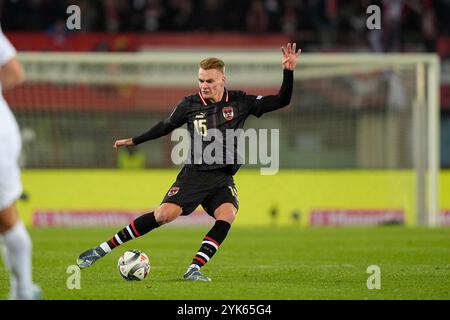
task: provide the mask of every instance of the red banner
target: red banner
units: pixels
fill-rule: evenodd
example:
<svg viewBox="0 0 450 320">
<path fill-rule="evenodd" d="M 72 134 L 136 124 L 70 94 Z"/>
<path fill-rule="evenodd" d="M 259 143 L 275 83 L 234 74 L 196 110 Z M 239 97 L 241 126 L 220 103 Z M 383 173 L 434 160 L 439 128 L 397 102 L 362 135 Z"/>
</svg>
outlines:
<svg viewBox="0 0 450 320">
<path fill-rule="evenodd" d="M 121 210 L 74 210 L 38 210 L 33 213 L 32 220 L 32 225 L 36 227 L 116 227 L 125 226 L 129 224 L 138 217 L 148 211 L 143 211 L 139 213 Z M 197 210 L 187 216 L 180 216 L 174 221 L 169 224 L 171 225 L 199 225 L 212 224 L 215 220 L 202 210 Z"/>
<path fill-rule="evenodd" d="M 153 33 L 79 33 L 75 32 L 57 33 L 31 32 L 6 32 L 6 35 L 14 45 L 18 51 L 74 51 L 78 52 L 89 51 L 96 51 L 127 52 L 149 50 L 153 48 L 185 48 L 201 50 L 215 48 L 241 48 L 252 49 L 277 48 L 291 40 L 284 34 L 246 35 L 235 33 Z"/>
<path fill-rule="evenodd" d="M 155 112 L 170 112 L 182 98 L 196 93 L 199 89 L 195 87 L 184 88 L 180 87 L 145 87 L 137 85 L 66 85 L 62 86 L 46 84 L 27 83 L 16 88 L 9 90 L 4 93 L 5 98 L 13 110 L 18 111 L 32 111 L 36 110 L 43 111 L 110 111 L 143 112 L 150 111 Z M 279 88 L 249 88 L 248 93 L 256 93 L 260 95 L 267 95 L 276 93 Z M 247 88 L 239 88 L 243 91 Z"/>
<path fill-rule="evenodd" d="M 346 225 L 371 225 L 394 224 L 404 224 L 404 211 L 400 209 L 316 209 L 311 211 L 310 218 L 310 224 L 313 225 L 339 226 Z"/>
</svg>

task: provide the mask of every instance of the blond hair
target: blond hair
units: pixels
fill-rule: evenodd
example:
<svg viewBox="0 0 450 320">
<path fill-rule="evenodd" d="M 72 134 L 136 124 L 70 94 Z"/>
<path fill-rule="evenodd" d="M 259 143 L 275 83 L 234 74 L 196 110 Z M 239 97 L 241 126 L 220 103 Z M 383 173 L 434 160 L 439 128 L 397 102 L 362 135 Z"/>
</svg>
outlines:
<svg viewBox="0 0 450 320">
<path fill-rule="evenodd" d="M 221 73 L 225 73 L 225 65 L 224 61 L 218 58 L 214 57 L 210 57 L 205 59 L 204 59 L 199 63 L 199 67 L 205 70 L 215 69 L 221 72 Z"/>
</svg>

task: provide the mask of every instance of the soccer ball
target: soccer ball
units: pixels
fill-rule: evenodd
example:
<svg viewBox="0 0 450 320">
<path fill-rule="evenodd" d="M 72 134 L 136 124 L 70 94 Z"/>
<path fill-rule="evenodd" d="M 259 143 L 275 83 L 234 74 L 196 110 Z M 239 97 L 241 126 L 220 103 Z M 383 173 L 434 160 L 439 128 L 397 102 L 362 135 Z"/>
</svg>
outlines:
<svg viewBox="0 0 450 320">
<path fill-rule="evenodd" d="M 140 281 L 146 278 L 150 270 L 150 262 L 148 256 L 144 253 L 139 250 L 128 250 L 123 253 L 119 258 L 118 263 L 118 270 L 121 276 L 126 280 L 136 280 Z"/>
</svg>

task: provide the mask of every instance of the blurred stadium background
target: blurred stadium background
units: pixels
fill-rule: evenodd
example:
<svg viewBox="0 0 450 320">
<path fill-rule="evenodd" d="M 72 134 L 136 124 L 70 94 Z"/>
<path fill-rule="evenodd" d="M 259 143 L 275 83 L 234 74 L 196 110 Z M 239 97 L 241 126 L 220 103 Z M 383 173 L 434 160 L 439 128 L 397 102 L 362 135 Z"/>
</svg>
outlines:
<svg viewBox="0 0 450 320">
<path fill-rule="evenodd" d="M 122 225 L 134 215 L 157 206 L 178 173 L 170 158 L 172 143 L 169 136 L 132 149 L 117 151 L 111 147 L 115 140 L 141 133 L 168 115 L 181 98 L 196 91 L 197 61 L 214 54 L 225 59 L 230 89 L 243 89 L 252 94 L 277 93 L 281 79 L 279 47 L 294 40 L 303 51 L 296 73 L 294 93 L 290 107 L 257 119 L 248 119 L 246 128 L 280 128 L 280 173 L 273 176 L 261 176 L 257 166 L 246 166 L 235 176 L 242 206 L 238 225 L 364 225 L 397 224 L 413 225 L 450 224 L 450 127 L 450 2 L 443 0 L 430 1 L 250 0 L 245 1 L 201 0 L 163 1 L 159 0 L 95 1 L 10 0 L 0 2 L 0 20 L 5 33 L 18 50 L 28 81 L 5 95 L 21 126 L 23 141 L 22 159 L 24 192 L 19 210 L 29 225 L 44 226 Z M 368 30 L 366 8 L 377 3 L 381 9 L 382 30 Z M 66 24 L 70 14 L 66 10 L 71 4 L 81 8 L 81 30 L 69 30 Z M 200 213 L 179 223 L 210 223 Z"/>
<path fill-rule="evenodd" d="M 449 269 L 450 170 L 450 0 L 345 1 L 341 0 L 84 0 L 4 0 L 0 2 L 0 18 L 2 29 L 17 49 L 28 79 L 23 85 L 4 93 L 21 127 L 23 142 L 21 161 L 24 192 L 18 206 L 33 239 L 33 277 L 43 288 L 45 299 L 297 299 L 449 299 Z M 214 279 L 213 285 L 177 281 L 212 220 L 200 210 L 171 224 L 176 226 L 130 242 L 82 274 L 81 290 L 71 290 L 69 268 L 79 253 L 109 237 L 136 216 L 157 207 L 179 171 L 170 158 L 173 144 L 168 136 L 135 148 L 116 151 L 112 146 L 116 139 L 137 135 L 168 115 L 183 96 L 197 92 L 197 61 L 213 54 L 223 58 L 227 64 L 228 89 L 243 89 L 252 94 L 277 93 L 281 79 L 281 45 L 294 40 L 303 51 L 295 73 L 294 91 L 291 106 L 258 119 L 249 118 L 245 127 L 280 129 L 280 171 L 275 175 L 261 175 L 259 169 L 266 165 L 246 165 L 235 175 L 241 207 L 230 237 L 204 271 Z M 147 252 L 152 262 L 152 275 L 142 283 L 123 282 L 117 272 L 117 258 L 123 250 L 137 248 Z M 374 264 L 382 269 L 382 290 L 368 290 L 367 267 Z M 381 30 L 369 30 L 366 25 L 368 5 L 381 7 Z M 68 30 L 68 6 L 78 5 L 81 15 L 80 29 Z M 9 279 L 4 266 L 0 261 L 0 298 L 7 296 Z"/>
</svg>

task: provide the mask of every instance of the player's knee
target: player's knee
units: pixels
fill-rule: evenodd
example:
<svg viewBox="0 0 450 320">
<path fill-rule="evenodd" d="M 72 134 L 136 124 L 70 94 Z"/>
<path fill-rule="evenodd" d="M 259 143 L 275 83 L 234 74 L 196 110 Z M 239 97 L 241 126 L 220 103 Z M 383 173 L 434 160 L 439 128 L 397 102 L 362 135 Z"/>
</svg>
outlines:
<svg viewBox="0 0 450 320">
<path fill-rule="evenodd" d="M 216 220 L 223 220 L 227 222 L 231 225 L 234 221 L 235 219 L 235 215 L 236 217 L 235 213 L 230 212 L 224 215 L 222 215 Z"/>
<path fill-rule="evenodd" d="M 215 212 L 215 216 L 216 220 L 223 220 L 231 224 L 232 224 L 235 219 L 237 213 L 237 209 L 232 204 L 228 203 L 224 204 L 223 204 L 218 208 L 217 208 Z"/>
<path fill-rule="evenodd" d="M 182 211 L 181 207 L 175 204 L 167 203 L 163 203 L 154 213 L 156 221 L 161 225 L 166 224 L 176 219 L 182 212 Z"/>
</svg>

